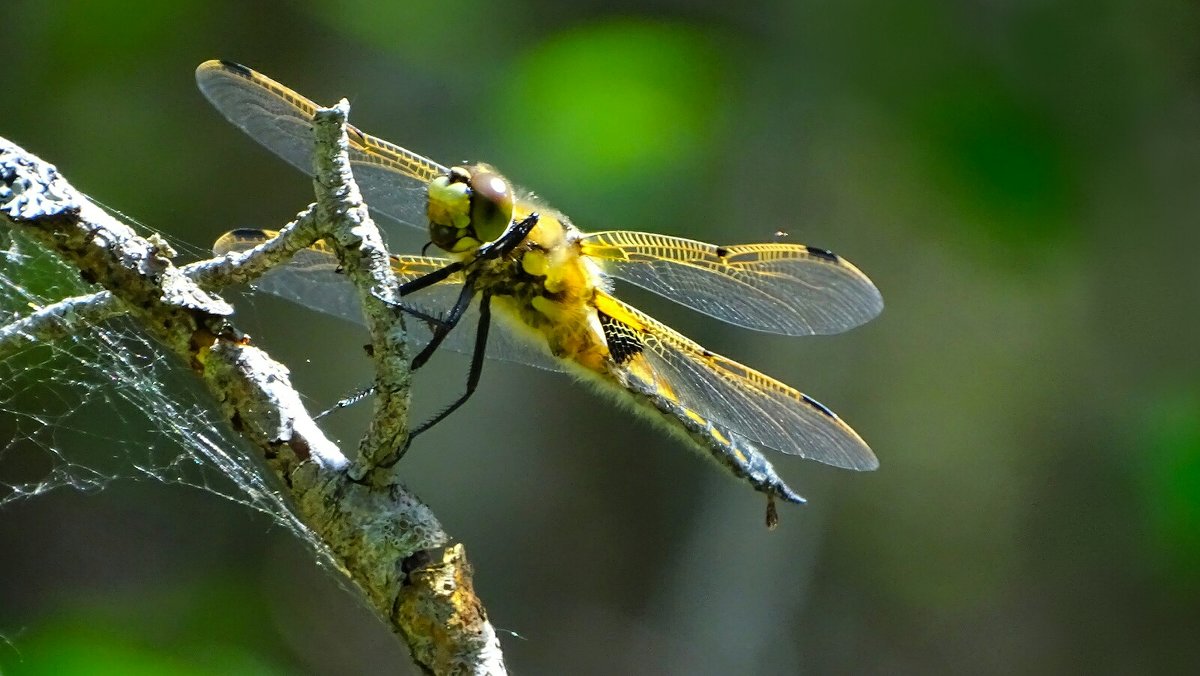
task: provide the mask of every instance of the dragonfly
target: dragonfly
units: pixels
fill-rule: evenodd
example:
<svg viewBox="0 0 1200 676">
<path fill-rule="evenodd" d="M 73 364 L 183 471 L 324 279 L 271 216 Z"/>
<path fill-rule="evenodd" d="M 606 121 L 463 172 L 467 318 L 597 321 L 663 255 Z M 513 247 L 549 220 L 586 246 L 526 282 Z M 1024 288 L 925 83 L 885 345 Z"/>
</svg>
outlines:
<svg viewBox="0 0 1200 676">
<path fill-rule="evenodd" d="M 564 214 L 514 186 L 489 164 L 444 165 L 348 125 L 349 153 L 354 176 L 373 214 L 423 231 L 444 256 L 392 254 L 390 264 L 399 281 L 404 308 L 423 320 L 408 323 L 411 342 L 425 345 L 412 362 L 419 369 L 440 344 L 472 356 L 465 392 L 439 415 L 414 430 L 414 437 L 463 404 L 477 388 L 485 356 L 573 374 L 673 435 L 767 497 L 767 526 L 777 524 L 776 499 L 799 504 L 806 501 L 783 481 L 762 451 L 768 449 L 852 470 L 876 470 L 879 462 L 867 443 L 831 409 L 786 384 L 706 348 L 617 297 L 613 280 L 631 283 L 714 318 L 747 329 L 792 336 L 839 333 L 867 322 L 882 311 L 882 296 L 870 279 L 845 258 L 820 248 L 782 241 L 720 246 L 663 234 L 618 230 L 583 232 Z M 246 66 L 215 59 L 198 66 L 197 86 L 222 115 L 253 139 L 303 172 L 312 173 L 312 120 L 318 104 Z M 339 263 L 331 248 L 320 242 L 264 276 L 256 287 L 314 309 L 362 323 L 352 288 L 339 273 Z M 248 251 L 276 235 L 270 230 L 240 229 L 225 233 L 214 244 L 215 254 Z M 490 333 L 493 322 L 505 330 Z"/>
</svg>

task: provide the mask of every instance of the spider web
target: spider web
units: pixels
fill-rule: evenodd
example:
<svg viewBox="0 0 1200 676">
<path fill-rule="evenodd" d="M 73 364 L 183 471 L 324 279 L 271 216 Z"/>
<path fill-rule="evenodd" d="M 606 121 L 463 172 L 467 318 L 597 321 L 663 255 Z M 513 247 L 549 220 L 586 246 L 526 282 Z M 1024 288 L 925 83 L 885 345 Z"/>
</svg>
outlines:
<svg viewBox="0 0 1200 676">
<path fill-rule="evenodd" d="M 330 560 L 324 546 L 296 516 L 271 473 L 228 428 L 209 397 L 188 368 L 145 335 L 131 319 L 118 317 L 96 324 L 86 324 L 63 337 L 36 342 L 12 354 L 0 355 L 0 506 L 62 488 L 96 492 L 117 479 L 153 480 L 198 488 L 262 512 L 312 546 L 322 560 Z M 0 326 L 57 301 L 96 291 L 79 280 L 79 272 L 20 234 L 0 229 Z"/>
</svg>

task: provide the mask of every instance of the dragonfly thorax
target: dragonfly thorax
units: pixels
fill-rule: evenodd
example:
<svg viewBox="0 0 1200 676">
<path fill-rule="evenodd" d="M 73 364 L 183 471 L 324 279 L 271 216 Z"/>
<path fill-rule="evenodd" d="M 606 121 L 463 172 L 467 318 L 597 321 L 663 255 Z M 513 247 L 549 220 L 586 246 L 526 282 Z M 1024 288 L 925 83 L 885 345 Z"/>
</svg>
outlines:
<svg viewBox="0 0 1200 676">
<path fill-rule="evenodd" d="M 513 190 L 507 180 L 487 164 L 454 166 L 447 174 L 433 179 L 427 187 L 427 210 L 430 238 L 433 244 L 450 253 L 465 253 L 475 250 L 483 244 L 497 239 L 511 223 L 514 205 Z"/>
</svg>

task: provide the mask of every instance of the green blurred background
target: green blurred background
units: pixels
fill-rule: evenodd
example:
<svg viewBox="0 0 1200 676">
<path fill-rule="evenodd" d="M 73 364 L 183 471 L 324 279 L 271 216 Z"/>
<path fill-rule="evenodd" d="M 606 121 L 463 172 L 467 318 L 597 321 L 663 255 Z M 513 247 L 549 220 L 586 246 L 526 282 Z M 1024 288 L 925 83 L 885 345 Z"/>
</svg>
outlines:
<svg viewBox="0 0 1200 676">
<path fill-rule="evenodd" d="M 79 188 L 197 248 L 231 226 L 279 226 L 311 199 L 307 180 L 227 125 L 194 89 L 192 69 L 208 57 L 241 61 L 324 103 L 348 96 L 358 126 L 441 161 L 488 160 L 571 215 L 583 229 L 643 229 L 727 243 L 767 240 L 775 231 L 846 255 L 875 280 L 888 305 L 880 319 L 846 335 L 792 340 L 730 329 L 639 293 L 631 297 L 702 342 L 800 387 L 836 409 L 873 445 L 882 467 L 858 475 L 784 457 L 775 464 L 811 504 L 782 510 L 779 530 L 764 530 L 760 497 L 562 376 L 492 363 L 473 402 L 418 443 L 403 463 L 406 479 L 468 548 L 481 593 L 516 673 L 1182 673 L 1200 665 L 1200 369 L 1197 356 L 1200 186 L 1200 9 L 1188 2 L 729 2 L 665 0 L 637 3 L 458 0 L 452 3 L 8 0 L 3 11 L 0 133 L 59 166 Z M 121 481 L 94 495 L 63 491 L 6 507 L 0 516 L 0 669 L 2 674 L 412 673 L 405 651 L 283 527 L 232 502 L 184 487 Z M 296 381 L 320 408 L 369 378 L 360 329 L 267 298 L 241 300 L 239 322 L 293 369 Z M 415 394 L 431 408 L 456 393 L 466 361 L 448 356 Z M 356 439 L 361 411 L 331 421 L 341 439 Z M 89 448 L 65 449 L 84 462 Z"/>
</svg>

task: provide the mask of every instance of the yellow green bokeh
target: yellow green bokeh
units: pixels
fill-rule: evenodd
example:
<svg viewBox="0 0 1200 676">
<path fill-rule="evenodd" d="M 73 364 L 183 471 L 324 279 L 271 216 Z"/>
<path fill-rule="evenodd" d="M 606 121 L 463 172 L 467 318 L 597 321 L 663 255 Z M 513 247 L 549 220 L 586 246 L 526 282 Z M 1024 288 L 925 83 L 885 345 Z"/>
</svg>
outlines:
<svg viewBox="0 0 1200 676">
<path fill-rule="evenodd" d="M 708 154 L 719 139 L 727 94 L 725 60 L 711 37 L 701 28 L 670 22 L 620 20 L 571 29 L 533 46 L 517 60 L 510 75 L 494 88 L 495 103 L 486 109 L 508 161 L 519 163 L 530 184 L 573 200 L 617 189 L 637 191 L 640 187 L 670 185 L 674 179 L 695 175 L 694 163 Z"/>
</svg>

